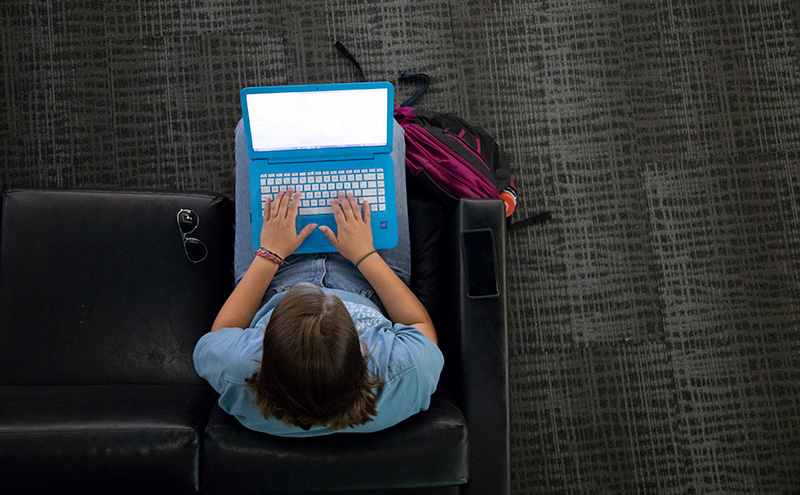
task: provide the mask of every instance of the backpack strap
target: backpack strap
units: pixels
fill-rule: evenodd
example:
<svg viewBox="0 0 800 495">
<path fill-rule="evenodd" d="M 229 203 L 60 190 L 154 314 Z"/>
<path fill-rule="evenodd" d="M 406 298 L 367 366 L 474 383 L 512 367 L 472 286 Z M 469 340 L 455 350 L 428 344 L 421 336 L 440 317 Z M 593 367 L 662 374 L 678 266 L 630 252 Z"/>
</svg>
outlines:
<svg viewBox="0 0 800 495">
<path fill-rule="evenodd" d="M 398 80 L 401 81 L 407 81 L 411 79 L 421 79 L 422 83 L 417 89 L 414 94 L 402 103 L 401 102 L 400 107 L 404 107 L 413 106 L 429 88 L 431 79 L 427 74 L 410 71 L 404 71 L 399 75 Z"/>
<path fill-rule="evenodd" d="M 335 46 L 338 51 L 353 64 L 357 72 L 358 77 L 360 82 L 365 82 L 366 78 L 361 66 L 357 60 L 352 54 L 340 41 L 336 41 Z"/>
<path fill-rule="evenodd" d="M 546 222 L 552 219 L 552 214 L 549 210 L 535 215 L 519 221 L 512 223 L 508 224 L 508 231 L 516 230 L 538 224 Z"/>
<path fill-rule="evenodd" d="M 431 79 L 427 74 L 410 71 L 404 71 L 399 75 L 398 80 L 402 82 L 412 79 L 421 79 L 421 84 L 417 89 L 414 94 L 402 103 L 401 107 L 413 106 L 429 88 Z M 366 82 L 366 77 L 360 64 L 355 57 L 340 41 L 336 41 L 335 47 L 339 53 L 352 63 L 356 70 L 359 82 Z"/>
</svg>

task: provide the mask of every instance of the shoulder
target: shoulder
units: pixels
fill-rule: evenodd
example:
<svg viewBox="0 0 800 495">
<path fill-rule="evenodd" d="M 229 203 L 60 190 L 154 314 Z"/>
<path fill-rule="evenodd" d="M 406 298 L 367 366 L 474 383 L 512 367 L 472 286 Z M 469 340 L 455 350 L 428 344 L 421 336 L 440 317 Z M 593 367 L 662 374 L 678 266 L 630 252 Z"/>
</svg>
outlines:
<svg viewBox="0 0 800 495">
<path fill-rule="evenodd" d="M 251 376 L 258 368 L 257 360 L 261 359 L 263 340 L 263 332 L 250 328 L 246 329 L 236 328 L 224 328 L 215 332 L 206 334 L 199 340 L 194 349 L 193 358 L 195 369 L 200 376 L 208 381 L 217 392 L 221 393 L 228 383 L 238 383 Z"/>
<path fill-rule="evenodd" d="M 377 416 L 374 421 L 362 426 L 363 431 L 375 431 L 394 425 L 421 411 L 427 410 L 430 406 L 431 396 L 436 390 L 444 362 L 442 354 L 438 347 L 418 330 L 413 327 L 398 324 L 385 329 L 368 332 L 363 340 L 370 353 L 367 363 L 369 369 L 384 381 L 384 385 L 378 389 Z"/>
<path fill-rule="evenodd" d="M 391 360 L 396 372 L 402 373 L 405 369 L 413 367 L 420 376 L 433 381 L 434 388 L 444 364 L 444 358 L 438 346 L 418 329 L 414 327 L 400 324 L 396 324 L 391 328 L 394 335 Z"/>
<path fill-rule="evenodd" d="M 407 387 L 413 382 L 419 387 L 421 392 L 430 394 L 434 391 L 444 364 L 444 358 L 438 346 L 416 328 L 401 324 L 389 325 L 388 327 L 374 328 L 362 334 L 362 340 L 366 346 L 369 353 L 368 367 L 388 384 L 403 381 Z"/>
</svg>

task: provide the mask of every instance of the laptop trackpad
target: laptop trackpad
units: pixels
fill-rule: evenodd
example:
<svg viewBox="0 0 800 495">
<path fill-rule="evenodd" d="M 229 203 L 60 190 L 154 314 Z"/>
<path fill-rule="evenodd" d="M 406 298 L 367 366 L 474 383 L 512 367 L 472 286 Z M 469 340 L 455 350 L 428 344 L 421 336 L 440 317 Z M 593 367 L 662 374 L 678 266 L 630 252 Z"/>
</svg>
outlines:
<svg viewBox="0 0 800 495">
<path fill-rule="evenodd" d="M 331 244 L 320 230 L 316 227 L 306 239 L 301 246 L 296 252 L 300 253 L 317 252 L 324 252 L 335 251 Z M 335 218 L 331 215 L 301 215 L 296 218 L 296 224 L 297 232 L 300 232 L 303 228 L 312 223 L 317 223 L 319 226 L 324 225 L 328 227 L 335 233 L 337 232 Z"/>
</svg>

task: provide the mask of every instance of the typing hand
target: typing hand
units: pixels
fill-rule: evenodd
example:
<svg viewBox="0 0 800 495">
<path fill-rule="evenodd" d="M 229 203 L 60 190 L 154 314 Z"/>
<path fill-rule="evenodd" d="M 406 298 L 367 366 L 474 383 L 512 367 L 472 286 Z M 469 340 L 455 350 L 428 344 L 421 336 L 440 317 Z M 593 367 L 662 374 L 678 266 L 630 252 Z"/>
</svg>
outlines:
<svg viewBox="0 0 800 495">
<path fill-rule="evenodd" d="M 337 224 L 338 236 L 325 226 L 321 226 L 320 230 L 342 256 L 354 263 L 358 261 L 365 255 L 374 249 L 370 218 L 370 208 L 368 203 L 364 200 L 363 205 L 359 205 L 356 198 L 351 194 L 345 195 L 340 191 L 338 198 L 332 201 L 331 206 Z"/>
<path fill-rule="evenodd" d="M 272 252 L 285 259 L 295 251 L 317 226 L 317 224 L 308 224 L 300 233 L 296 232 L 295 221 L 302 193 L 296 192 L 290 187 L 289 189 L 278 193 L 274 200 L 268 198 L 265 203 L 263 215 L 264 220 L 260 237 L 260 246 Z"/>
</svg>

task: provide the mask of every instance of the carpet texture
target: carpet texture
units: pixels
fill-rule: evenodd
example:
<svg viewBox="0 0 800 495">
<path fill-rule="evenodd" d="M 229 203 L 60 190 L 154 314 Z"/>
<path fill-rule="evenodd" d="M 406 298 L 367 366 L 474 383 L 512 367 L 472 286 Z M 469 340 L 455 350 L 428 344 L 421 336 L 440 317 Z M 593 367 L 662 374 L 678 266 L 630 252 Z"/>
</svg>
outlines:
<svg viewBox="0 0 800 495">
<path fill-rule="evenodd" d="M 453 111 L 489 129 L 512 159 L 519 195 L 517 220 L 550 209 L 553 221 L 508 234 L 513 493 L 799 493 L 800 487 L 800 3 L 771 1 L 654 0 L 516 1 L 291 0 L 271 2 L 221 0 L 76 2 L 5 0 L 0 7 L 0 143 L 0 188 L 67 187 L 206 189 L 233 196 L 233 129 L 241 114 L 237 93 L 244 86 L 354 81 L 354 68 L 333 49 L 339 39 L 358 57 L 369 80 L 395 80 L 400 70 L 415 69 L 431 74 L 434 83 L 419 108 Z M 414 92 L 414 86 L 398 84 L 397 102 Z"/>
</svg>

